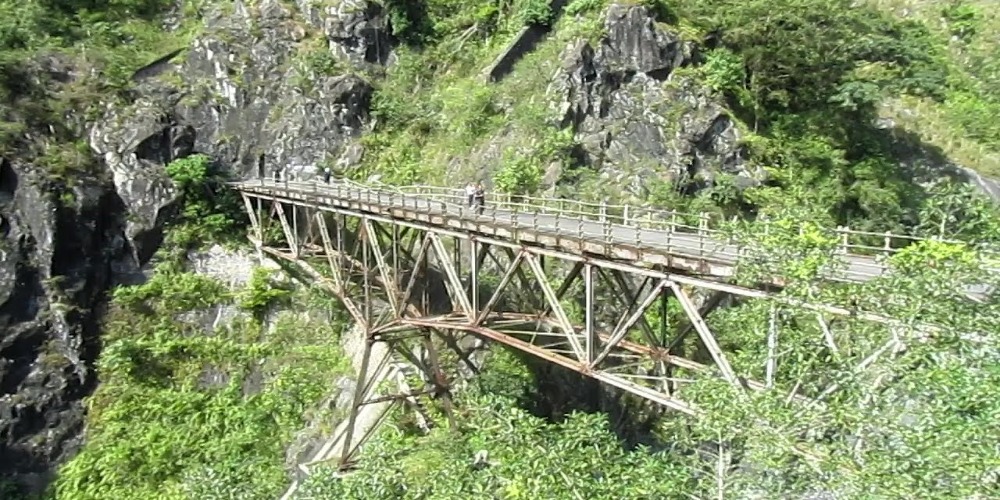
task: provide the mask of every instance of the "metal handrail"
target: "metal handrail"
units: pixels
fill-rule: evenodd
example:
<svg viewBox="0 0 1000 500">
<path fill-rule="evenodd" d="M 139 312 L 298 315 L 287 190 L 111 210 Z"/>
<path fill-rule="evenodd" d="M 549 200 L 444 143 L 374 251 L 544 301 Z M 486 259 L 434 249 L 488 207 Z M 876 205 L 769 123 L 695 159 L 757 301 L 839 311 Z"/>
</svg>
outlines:
<svg viewBox="0 0 1000 500">
<path fill-rule="evenodd" d="M 710 251 L 715 256 L 736 260 L 742 252 L 727 247 L 728 241 L 723 230 L 711 227 L 711 218 L 707 213 L 696 214 L 655 209 L 646 206 L 612 205 L 557 198 L 511 196 L 506 194 L 491 193 L 488 204 L 491 208 L 513 212 L 515 226 L 540 215 L 556 216 L 556 220 L 600 222 L 604 229 L 601 234 L 588 234 L 581 229 L 577 231 L 578 236 L 608 236 L 614 228 L 632 228 L 638 237 L 640 231 L 655 231 L 665 233 L 668 246 L 671 234 L 697 238 L 698 255 Z M 465 207 L 467 202 L 464 190 L 434 186 L 397 186 L 382 184 L 366 184 L 346 179 L 338 179 L 329 187 L 336 190 L 338 185 L 366 194 L 367 198 L 380 204 L 383 198 L 390 200 L 401 197 L 405 206 L 417 208 L 419 200 L 441 203 L 443 207 Z M 921 237 L 888 232 L 882 233 L 852 230 L 845 227 L 826 230 L 838 236 L 838 253 L 845 257 L 868 257 L 893 254 L 902 249 L 892 244 L 900 240 L 912 242 L 929 240 Z M 283 180 L 276 183 L 283 186 L 307 188 L 315 191 L 324 184 L 316 181 L 293 181 Z M 852 241 L 851 236 L 882 239 L 881 246 Z M 990 260 L 1000 261 L 1000 252 L 984 249 Z M 960 240 L 934 239 L 946 243 L 968 244 Z M 885 264 L 873 262 L 880 270 L 885 269 Z M 762 221 L 768 231 L 768 221 Z"/>
<path fill-rule="evenodd" d="M 501 208 L 525 212 L 534 211 L 545 214 L 559 213 L 564 216 L 576 216 L 591 220 L 609 220 L 614 224 L 686 232 L 696 232 L 700 234 L 721 234 L 725 232 L 718 227 L 728 222 L 707 212 L 695 213 L 660 209 L 647 205 L 594 203 L 562 198 L 527 196 L 512 196 L 507 193 L 487 193 L 491 205 Z M 911 234 L 888 232 L 876 232 L 851 229 L 845 225 L 826 230 L 839 238 L 839 253 L 861 255 L 894 254 L 909 244 L 922 241 L 935 241 L 953 244 L 970 244 L 966 241 L 943 238 L 928 238 Z M 426 198 L 460 203 L 466 197 L 462 189 L 421 185 L 401 186 L 379 185 L 378 188 L 388 188 L 404 194 L 414 194 Z M 1000 259 L 1000 249 L 982 248 L 984 254 Z M 765 219 L 760 222 L 766 226 L 772 223 Z M 879 246 L 870 243 L 878 240 Z M 371 187 L 355 182 L 359 186 Z M 894 243 L 905 242 L 901 246 Z"/>
</svg>

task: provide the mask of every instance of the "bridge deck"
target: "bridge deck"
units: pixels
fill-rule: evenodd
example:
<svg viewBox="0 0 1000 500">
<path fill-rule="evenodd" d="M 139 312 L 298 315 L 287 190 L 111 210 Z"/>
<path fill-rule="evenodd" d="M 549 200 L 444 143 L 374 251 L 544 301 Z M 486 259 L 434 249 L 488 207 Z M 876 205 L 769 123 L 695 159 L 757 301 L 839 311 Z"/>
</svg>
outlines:
<svg viewBox="0 0 1000 500">
<path fill-rule="evenodd" d="M 541 245 L 577 255 L 591 254 L 648 265 L 661 265 L 702 275 L 723 278 L 732 276 L 741 250 L 735 245 L 720 239 L 716 232 L 693 230 L 686 232 L 677 228 L 659 229 L 589 219 L 576 215 L 530 212 L 491 207 L 489 201 L 483 213 L 477 214 L 461 203 L 407 194 L 387 189 L 370 188 L 338 182 L 328 184 L 309 182 L 260 180 L 237 183 L 233 186 L 244 192 L 273 199 L 309 204 L 322 208 L 355 210 L 400 221 L 431 225 L 451 230 Z M 887 269 L 872 257 L 848 254 L 843 256 L 846 266 L 833 279 L 854 282 L 864 282 L 881 275 Z"/>
</svg>

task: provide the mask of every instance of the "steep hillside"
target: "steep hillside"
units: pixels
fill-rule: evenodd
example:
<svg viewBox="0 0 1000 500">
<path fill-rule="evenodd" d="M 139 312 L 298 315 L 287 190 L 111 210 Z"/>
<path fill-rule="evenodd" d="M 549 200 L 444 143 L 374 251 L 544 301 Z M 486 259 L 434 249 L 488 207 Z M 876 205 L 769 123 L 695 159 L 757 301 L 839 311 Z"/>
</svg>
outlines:
<svg viewBox="0 0 1000 500">
<path fill-rule="evenodd" d="M 1000 20 L 995 3 L 985 0 L 955 0 L 940 2 L 921 0 L 869 0 L 872 4 L 903 19 L 918 22 L 927 27 L 944 49 L 942 64 L 948 66 L 952 73 L 945 99 L 937 102 L 896 96 L 886 102 L 883 112 L 886 117 L 920 133 L 923 139 L 942 149 L 958 162 L 987 176 L 997 176 L 1000 171 L 1000 129 L 994 117 L 1000 112 L 1000 64 L 996 56 L 1000 46 Z"/>
<path fill-rule="evenodd" d="M 360 498 L 374 490 L 385 496 L 440 498 L 493 494 L 505 498 L 600 498 L 731 494 L 774 498 L 841 493 L 885 498 L 995 494 L 1000 471 L 991 454 L 997 415 L 997 300 L 971 307 L 949 285 L 959 280 L 986 280 L 975 248 L 1000 242 L 1000 212 L 963 184 L 963 168 L 996 176 L 1000 93 L 993 51 L 998 24 L 989 2 L 798 0 L 263 0 L 0 1 L 0 461 L 17 488 L 73 499 L 128 496 L 273 498 L 285 483 L 303 413 L 332 401 L 314 381 L 343 374 L 342 353 L 332 345 L 342 327 L 335 304 L 311 304 L 334 313 L 318 321 L 301 304 L 318 299 L 306 289 L 291 293 L 262 275 L 220 284 L 204 265 L 228 265 L 201 252 L 216 243 L 238 248 L 246 230 L 240 205 L 222 182 L 275 174 L 309 180 L 325 166 L 354 179 L 457 186 L 474 179 L 511 194 L 545 192 L 586 200 L 626 201 L 735 218 L 756 255 L 786 256 L 776 271 L 794 281 L 788 292 L 941 323 L 944 333 L 929 339 L 905 327 L 893 358 L 864 373 L 853 368 L 885 338 L 851 319 L 833 326 L 844 353 L 818 351 L 816 319 L 787 312 L 789 369 L 777 383 L 815 393 L 832 378 L 852 382 L 826 409 L 793 410 L 774 392 L 748 402 L 710 384 L 693 392 L 712 417 L 693 424 L 618 400 L 634 418 L 608 423 L 593 415 L 561 417 L 570 410 L 603 409 L 565 396 L 560 412 L 540 410 L 536 402 L 554 399 L 548 380 L 564 380 L 502 353 L 495 369 L 463 394 L 462 436 L 417 436 L 403 422 L 378 438 L 370 461 L 348 482 L 320 474 L 308 483 L 302 498 Z M 970 248 L 939 243 L 915 246 L 893 263 L 901 274 L 861 289 L 819 287 L 812 280 L 835 256 L 821 231 L 762 235 L 752 223 L 764 215 L 780 221 L 970 239 Z M 755 369 L 770 311 L 746 305 L 711 320 L 741 370 Z M 627 436 L 670 452 L 624 451 L 617 438 Z M 661 484 L 637 484 L 639 474 L 665 478 Z M 969 332 L 985 332 L 975 346 L 963 342 Z M 788 436 L 819 454 L 804 457 Z M 227 259 L 250 259 L 227 249 Z"/>
</svg>

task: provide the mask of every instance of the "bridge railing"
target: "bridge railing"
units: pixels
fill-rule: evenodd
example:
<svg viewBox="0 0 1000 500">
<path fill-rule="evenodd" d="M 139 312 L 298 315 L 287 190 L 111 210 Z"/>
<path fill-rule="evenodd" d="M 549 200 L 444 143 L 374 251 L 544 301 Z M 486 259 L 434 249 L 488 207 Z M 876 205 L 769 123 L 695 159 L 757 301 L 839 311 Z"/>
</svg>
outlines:
<svg viewBox="0 0 1000 500">
<path fill-rule="evenodd" d="M 703 234 L 722 237 L 725 232 L 722 228 L 727 221 L 715 214 L 683 212 L 652 207 L 648 205 L 596 203 L 563 198 L 512 195 L 505 193 L 488 193 L 487 200 L 489 205 L 508 210 L 526 212 L 536 211 L 545 214 L 579 218 L 627 226 L 634 226 L 665 231 Z M 864 231 L 841 226 L 829 229 L 829 234 L 838 237 L 840 254 L 872 255 L 890 255 L 915 242 L 928 240 L 930 238 L 901 233 Z M 462 189 L 433 186 L 414 185 L 410 186 L 392 186 L 388 188 L 406 194 L 451 203 L 465 203 L 466 195 Z M 986 249 L 985 254 L 1000 260 L 1000 249 Z M 959 240 L 936 238 L 935 241 L 958 244 L 968 244 Z M 760 220 L 767 233 L 770 222 L 766 220 Z"/>
<path fill-rule="evenodd" d="M 690 213 L 673 210 L 665 210 L 644 205 L 598 203 L 562 198 L 511 195 L 504 193 L 487 193 L 487 207 L 521 214 L 520 223 L 528 223 L 529 214 L 551 215 L 564 221 L 577 220 L 598 222 L 607 227 L 616 226 L 637 229 L 643 229 L 692 235 L 698 239 L 698 253 L 710 252 L 717 256 L 738 257 L 738 250 L 721 247 L 728 240 L 727 233 L 722 228 L 727 221 L 707 213 Z M 421 185 L 397 186 L 382 184 L 364 184 L 344 178 L 325 188 L 336 190 L 338 184 L 358 192 L 366 193 L 370 201 L 387 200 L 401 197 L 415 201 L 419 199 L 460 207 L 467 205 L 467 198 L 463 189 Z M 873 256 L 893 254 L 909 244 L 928 239 L 919 236 L 887 232 L 876 232 L 855 230 L 845 227 L 828 229 L 828 235 L 836 235 L 839 242 L 838 252 L 845 255 Z M 281 181 L 283 185 L 300 189 L 321 190 L 325 183 L 311 181 Z M 985 253 L 992 267 L 1000 268 L 1000 252 L 988 249 Z M 761 221 L 765 234 L 772 227 L 767 220 Z M 967 243 L 958 240 L 939 239 L 935 241 L 954 243 Z"/>
</svg>

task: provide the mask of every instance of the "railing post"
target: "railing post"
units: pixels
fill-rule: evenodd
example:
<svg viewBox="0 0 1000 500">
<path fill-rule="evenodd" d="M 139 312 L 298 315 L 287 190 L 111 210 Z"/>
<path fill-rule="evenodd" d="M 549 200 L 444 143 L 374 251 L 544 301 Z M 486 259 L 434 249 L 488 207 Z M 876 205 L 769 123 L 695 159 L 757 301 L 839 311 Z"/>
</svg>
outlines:
<svg viewBox="0 0 1000 500">
<path fill-rule="evenodd" d="M 707 228 L 707 224 L 708 214 L 702 212 L 699 216 L 699 224 L 698 228 L 699 240 L 699 256 L 703 256 L 704 254 L 705 233 Z"/>
<path fill-rule="evenodd" d="M 891 252 L 891 239 L 892 235 L 891 231 L 886 231 L 885 233 L 884 248 L 886 254 L 892 253 Z"/>
<path fill-rule="evenodd" d="M 841 233 L 840 244 L 840 253 L 844 255 L 848 254 L 849 238 L 849 234 L 847 226 L 838 226 L 837 230 Z"/>
<path fill-rule="evenodd" d="M 582 215 L 579 215 L 577 220 L 578 224 L 578 238 L 580 241 L 582 246 L 583 236 L 584 232 L 583 231 L 584 220 Z"/>
<path fill-rule="evenodd" d="M 609 246 L 611 245 L 611 236 L 612 232 L 611 223 L 606 217 L 603 221 L 604 227 L 605 244 Z"/>
<path fill-rule="evenodd" d="M 675 232 L 677 227 L 677 221 L 678 215 L 676 210 L 672 210 L 671 213 L 671 217 L 669 231 L 671 233 Z"/>
<path fill-rule="evenodd" d="M 668 229 L 666 233 L 666 239 L 667 237 L 666 245 L 668 249 L 672 249 L 672 234 L 674 233 L 675 211 L 672 216 L 671 220 L 668 224 Z M 650 223 L 652 223 L 652 213 L 650 213 Z"/>
<path fill-rule="evenodd" d="M 623 224 L 628 226 L 629 222 L 629 205 L 625 205 L 623 209 Z"/>
<path fill-rule="evenodd" d="M 606 201 L 602 201 L 600 205 L 599 216 L 599 220 L 603 222 L 607 222 L 607 206 Z"/>
</svg>

